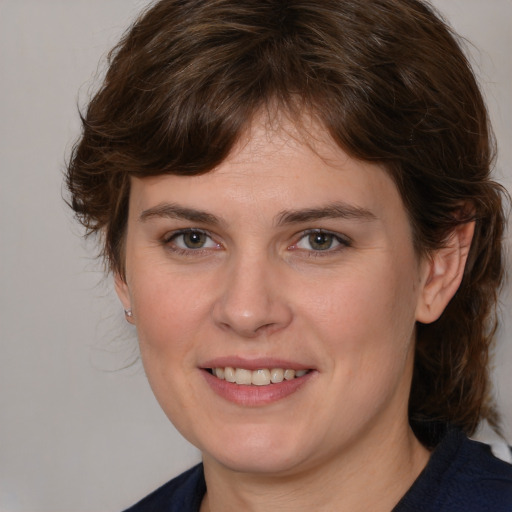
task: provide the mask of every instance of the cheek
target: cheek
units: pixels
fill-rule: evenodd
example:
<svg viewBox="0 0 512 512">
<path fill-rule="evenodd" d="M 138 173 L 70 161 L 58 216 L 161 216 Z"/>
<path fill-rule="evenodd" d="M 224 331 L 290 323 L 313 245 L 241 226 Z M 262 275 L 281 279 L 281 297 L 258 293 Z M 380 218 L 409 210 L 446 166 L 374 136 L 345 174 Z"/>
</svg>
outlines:
<svg viewBox="0 0 512 512">
<path fill-rule="evenodd" d="M 340 278 L 335 286 L 327 289 L 321 288 L 314 293 L 309 294 L 307 306 L 324 325 L 340 324 L 340 327 L 352 325 L 355 329 L 358 325 L 361 330 L 375 329 L 383 334 L 387 331 L 412 322 L 414 318 L 414 314 L 417 297 L 413 281 L 405 276 L 410 275 L 407 270 L 401 271 L 388 265 L 375 269 L 368 268 L 360 270 L 354 269 L 347 278 Z"/>
<path fill-rule="evenodd" d="M 190 345 L 191 340 L 197 337 L 196 332 L 204 321 L 205 301 L 204 284 L 199 283 L 197 279 L 185 279 L 176 274 L 163 272 L 157 268 L 148 265 L 145 269 L 136 274 L 137 278 L 131 283 L 133 311 L 136 318 L 136 325 L 143 359 L 154 353 L 155 355 L 171 352 L 177 355 L 186 350 Z"/>
<path fill-rule="evenodd" d="M 326 293 L 325 289 L 320 288 L 310 295 L 306 307 L 308 322 L 319 329 L 319 336 L 327 342 L 336 362 L 351 360 L 351 365 L 346 365 L 345 370 L 351 374 L 359 372 L 365 373 L 370 380 L 374 373 L 395 366 L 402 367 L 407 356 L 414 337 L 415 317 L 417 294 L 414 284 L 414 272 L 410 263 L 402 261 L 396 264 L 391 259 L 379 266 L 352 268 L 345 278 L 337 281 L 335 286 Z"/>
<path fill-rule="evenodd" d="M 155 396 L 165 413 L 178 429 L 188 431 L 187 418 L 182 412 L 193 399 L 188 383 L 197 370 L 197 345 L 206 338 L 202 329 L 204 309 L 200 300 L 201 294 L 186 280 L 160 273 L 156 275 L 148 272 L 138 274 L 136 281 L 132 282 L 132 298 L 141 358 L 147 378 Z"/>
</svg>

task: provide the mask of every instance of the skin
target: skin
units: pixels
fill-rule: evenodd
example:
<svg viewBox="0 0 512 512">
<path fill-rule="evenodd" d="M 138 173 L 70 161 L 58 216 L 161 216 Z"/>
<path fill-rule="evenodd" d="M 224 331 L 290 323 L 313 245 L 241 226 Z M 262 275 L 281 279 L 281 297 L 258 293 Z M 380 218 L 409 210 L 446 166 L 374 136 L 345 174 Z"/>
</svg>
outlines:
<svg viewBox="0 0 512 512">
<path fill-rule="evenodd" d="M 418 442 L 408 424 L 407 408 L 412 372 L 416 321 L 435 321 L 459 285 L 471 237 L 471 225 L 456 232 L 445 249 L 425 259 L 414 252 L 410 224 L 397 188 L 382 167 L 353 159 L 333 143 L 319 126 L 299 133 L 286 118 L 273 128 L 261 119 L 256 121 L 225 161 L 206 175 L 189 177 L 168 175 L 132 180 L 125 250 L 126 279 L 116 278 L 117 291 L 125 308 L 131 308 L 139 339 L 142 360 L 153 391 L 165 413 L 186 438 L 202 451 L 208 489 L 202 511 L 261 510 L 391 510 L 428 462 L 429 452 Z M 235 357 L 248 361 L 263 357 L 280 359 L 312 370 L 304 384 L 287 397 L 264 404 L 229 400 L 219 395 L 205 379 L 206 361 Z M 324 230 L 319 247 L 308 230 Z M 314 141 L 307 133 L 319 134 Z"/>
</svg>

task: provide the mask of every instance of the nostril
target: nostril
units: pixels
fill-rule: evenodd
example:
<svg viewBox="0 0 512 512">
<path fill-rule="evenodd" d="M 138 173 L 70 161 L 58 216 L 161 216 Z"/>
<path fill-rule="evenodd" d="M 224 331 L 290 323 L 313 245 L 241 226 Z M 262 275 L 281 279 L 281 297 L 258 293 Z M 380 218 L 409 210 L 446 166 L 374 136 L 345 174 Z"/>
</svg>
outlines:
<svg viewBox="0 0 512 512">
<path fill-rule="evenodd" d="M 281 288 L 277 284 L 277 278 L 271 280 L 265 269 L 265 262 L 253 260 L 251 265 L 245 264 L 243 269 L 238 268 L 228 275 L 222 283 L 212 309 L 213 320 L 223 331 L 231 331 L 242 337 L 249 339 L 271 334 L 289 324 L 292 316 L 286 301 L 281 294 Z"/>
</svg>

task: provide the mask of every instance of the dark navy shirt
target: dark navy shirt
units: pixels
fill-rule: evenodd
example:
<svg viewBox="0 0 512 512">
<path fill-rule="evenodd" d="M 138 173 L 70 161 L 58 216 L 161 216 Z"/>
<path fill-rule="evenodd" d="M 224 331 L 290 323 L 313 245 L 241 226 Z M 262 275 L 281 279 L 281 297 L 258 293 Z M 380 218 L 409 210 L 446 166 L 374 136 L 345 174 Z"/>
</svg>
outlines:
<svg viewBox="0 0 512 512">
<path fill-rule="evenodd" d="M 458 429 L 444 429 L 442 438 L 433 452 L 427 465 L 415 482 L 391 512 L 512 512 L 512 466 L 494 457 L 487 445 L 470 440 Z M 161 487 L 125 512 L 198 512 L 206 489 L 202 464 L 199 464 Z"/>
</svg>

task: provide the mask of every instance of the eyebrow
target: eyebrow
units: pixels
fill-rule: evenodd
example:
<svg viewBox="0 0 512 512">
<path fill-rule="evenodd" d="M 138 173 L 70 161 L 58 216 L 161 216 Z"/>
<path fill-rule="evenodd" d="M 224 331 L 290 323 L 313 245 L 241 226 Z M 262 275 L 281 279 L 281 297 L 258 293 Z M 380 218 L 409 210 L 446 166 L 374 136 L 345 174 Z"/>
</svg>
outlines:
<svg viewBox="0 0 512 512">
<path fill-rule="evenodd" d="M 322 207 L 297 210 L 289 210 L 280 212 L 277 216 L 277 226 L 301 223 L 326 219 L 350 219 L 364 221 L 369 221 L 377 219 L 376 215 L 368 209 L 342 202 L 335 202 Z M 185 220 L 204 224 L 217 225 L 226 224 L 223 220 L 212 214 L 201 210 L 185 207 L 171 203 L 164 203 L 145 210 L 139 215 L 139 221 L 144 222 L 152 218 L 169 218 Z"/>
<path fill-rule="evenodd" d="M 370 210 L 343 202 L 335 202 L 322 207 L 288 211 L 281 212 L 277 217 L 277 225 L 282 225 L 300 223 L 320 220 L 325 219 L 348 219 L 364 221 L 369 221 L 376 220 L 377 216 Z"/>
<path fill-rule="evenodd" d="M 168 218 L 188 220 L 194 222 L 216 225 L 221 224 L 225 224 L 219 218 L 214 215 L 207 212 L 195 209 L 183 207 L 176 204 L 165 203 L 145 210 L 139 215 L 139 221 L 144 222 L 152 218 Z"/>
</svg>

